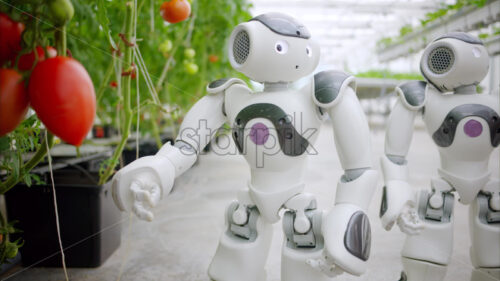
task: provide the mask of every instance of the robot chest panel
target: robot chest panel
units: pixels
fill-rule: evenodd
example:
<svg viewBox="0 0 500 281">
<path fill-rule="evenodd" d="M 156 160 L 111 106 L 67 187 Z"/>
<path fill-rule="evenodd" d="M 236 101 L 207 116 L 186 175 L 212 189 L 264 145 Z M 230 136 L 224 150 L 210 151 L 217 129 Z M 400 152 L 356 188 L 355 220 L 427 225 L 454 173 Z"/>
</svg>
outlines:
<svg viewBox="0 0 500 281">
<path fill-rule="evenodd" d="M 309 95 L 296 91 L 286 91 L 282 92 L 263 92 L 234 95 L 230 94 L 226 96 L 225 106 L 228 118 L 232 123 L 232 135 L 238 149 L 250 162 L 261 154 L 269 156 L 286 156 L 297 157 L 305 154 L 309 145 L 317 138 L 320 121 L 316 109 Z"/>
<path fill-rule="evenodd" d="M 500 144 L 500 119 L 498 105 L 498 100 L 494 96 L 486 95 L 449 95 L 433 95 L 429 96 L 425 107 L 424 118 L 428 131 L 441 152 L 446 154 L 453 153 L 455 158 L 459 154 L 466 158 L 480 158 L 485 157 L 491 153 L 492 149 Z"/>
</svg>

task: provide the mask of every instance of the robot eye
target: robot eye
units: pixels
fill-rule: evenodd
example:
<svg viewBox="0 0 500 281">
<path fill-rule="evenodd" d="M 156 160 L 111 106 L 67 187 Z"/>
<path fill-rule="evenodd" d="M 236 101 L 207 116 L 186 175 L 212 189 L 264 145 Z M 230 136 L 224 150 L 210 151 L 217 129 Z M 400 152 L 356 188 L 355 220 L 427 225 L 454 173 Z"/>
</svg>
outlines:
<svg viewBox="0 0 500 281">
<path fill-rule="evenodd" d="M 311 57 L 312 55 L 312 51 L 310 47 L 308 45 L 306 48 L 306 53 L 308 57 Z"/>
<path fill-rule="evenodd" d="M 287 53 L 288 49 L 288 44 L 284 41 L 278 41 L 277 43 L 276 41 L 275 48 L 276 52 L 280 54 L 284 54 Z"/>
</svg>

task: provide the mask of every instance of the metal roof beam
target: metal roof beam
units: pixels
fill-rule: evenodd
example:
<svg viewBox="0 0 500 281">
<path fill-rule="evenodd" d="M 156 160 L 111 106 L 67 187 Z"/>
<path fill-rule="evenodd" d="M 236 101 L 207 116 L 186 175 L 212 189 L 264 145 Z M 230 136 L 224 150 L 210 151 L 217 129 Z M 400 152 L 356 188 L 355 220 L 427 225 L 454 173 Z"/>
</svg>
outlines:
<svg viewBox="0 0 500 281">
<path fill-rule="evenodd" d="M 390 61 L 409 54 L 414 53 L 426 47 L 429 42 L 441 35 L 453 31 L 461 31 L 468 32 L 493 23 L 500 21 L 500 0 L 495 0 L 490 2 L 482 7 L 468 7 L 440 20 L 436 20 L 425 27 L 417 30 L 401 38 L 400 42 L 391 44 L 387 46 L 378 49 L 377 52 L 380 62 Z"/>
<path fill-rule="evenodd" d="M 389 1 L 365 2 L 358 3 L 351 1 L 329 1 L 327 2 L 319 0 L 310 0 L 288 1 L 285 6 L 282 1 L 270 0 L 265 0 L 261 1 L 254 1 L 254 3 L 260 7 L 267 8 L 271 7 L 284 8 L 296 8 L 305 9 L 318 8 L 328 9 L 332 8 L 337 9 L 342 7 L 354 12 L 385 13 L 395 10 L 426 10 L 430 11 L 440 8 L 440 2 L 434 1 L 408 2 Z"/>
</svg>

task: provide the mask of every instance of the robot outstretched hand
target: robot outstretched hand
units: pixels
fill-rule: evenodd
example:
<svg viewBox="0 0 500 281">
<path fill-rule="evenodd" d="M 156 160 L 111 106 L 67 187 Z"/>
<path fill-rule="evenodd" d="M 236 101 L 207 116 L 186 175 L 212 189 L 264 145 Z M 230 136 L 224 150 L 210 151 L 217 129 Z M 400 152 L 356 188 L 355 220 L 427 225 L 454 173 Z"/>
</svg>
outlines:
<svg viewBox="0 0 500 281">
<path fill-rule="evenodd" d="M 114 200 L 121 211 L 131 211 L 135 213 L 139 219 L 152 221 L 154 217 L 152 210 L 164 196 L 166 197 L 172 189 L 175 177 L 193 164 L 196 158 L 194 154 L 181 147 L 181 148 L 173 146 L 169 143 L 166 143 L 155 156 L 148 156 L 140 158 L 126 166 L 117 172 L 112 181 L 112 190 Z M 171 162 L 177 159 L 182 159 L 181 164 L 175 165 Z"/>
<path fill-rule="evenodd" d="M 385 212 L 382 216 L 381 219 L 383 226 L 386 230 L 390 230 L 396 222 L 401 231 L 409 235 L 417 235 L 423 230 L 424 226 L 420 220 L 416 210 L 417 206 L 416 205 L 415 194 L 407 182 L 400 180 L 392 180 L 387 182 L 385 189 L 386 202 L 391 202 L 385 206 Z"/>
</svg>

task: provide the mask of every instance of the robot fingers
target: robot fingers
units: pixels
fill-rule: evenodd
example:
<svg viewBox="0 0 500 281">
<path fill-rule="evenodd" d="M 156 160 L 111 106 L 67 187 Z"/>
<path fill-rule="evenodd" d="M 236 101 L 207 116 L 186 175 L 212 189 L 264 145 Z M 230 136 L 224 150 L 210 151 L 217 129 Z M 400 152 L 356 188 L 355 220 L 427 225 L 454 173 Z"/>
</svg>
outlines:
<svg viewBox="0 0 500 281">
<path fill-rule="evenodd" d="M 130 188 L 133 194 L 136 201 L 146 202 L 150 207 L 155 207 L 158 202 L 159 202 L 160 198 L 161 190 L 158 184 L 153 182 L 149 182 L 141 183 L 143 182 L 134 181 Z"/>
<path fill-rule="evenodd" d="M 333 263 L 328 262 L 328 261 L 323 258 L 319 258 L 321 259 L 309 259 L 305 262 L 314 269 L 321 272 L 331 278 L 341 275 L 341 274 L 345 272 L 338 266 Z"/>
<path fill-rule="evenodd" d="M 139 219 L 148 221 L 152 221 L 154 218 L 154 216 L 150 207 L 143 205 L 145 204 L 141 201 L 138 201 L 134 203 L 132 210 L 136 215 Z"/>
<path fill-rule="evenodd" d="M 131 183 L 130 189 L 134 197 L 133 211 L 139 218 L 143 220 L 152 221 L 154 217 L 152 212 L 152 208 L 156 206 L 160 199 L 161 192 L 160 188 L 157 184 L 153 182 L 148 182 L 144 183 L 137 181 Z"/>
<path fill-rule="evenodd" d="M 403 210 L 401 214 L 397 219 L 397 223 L 401 231 L 409 235 L 418 235 L 424 229 L 424 225 L 420 220 L 416 211 L 414 208 L 414 206 L 406 205 Z"/>
</svg>

